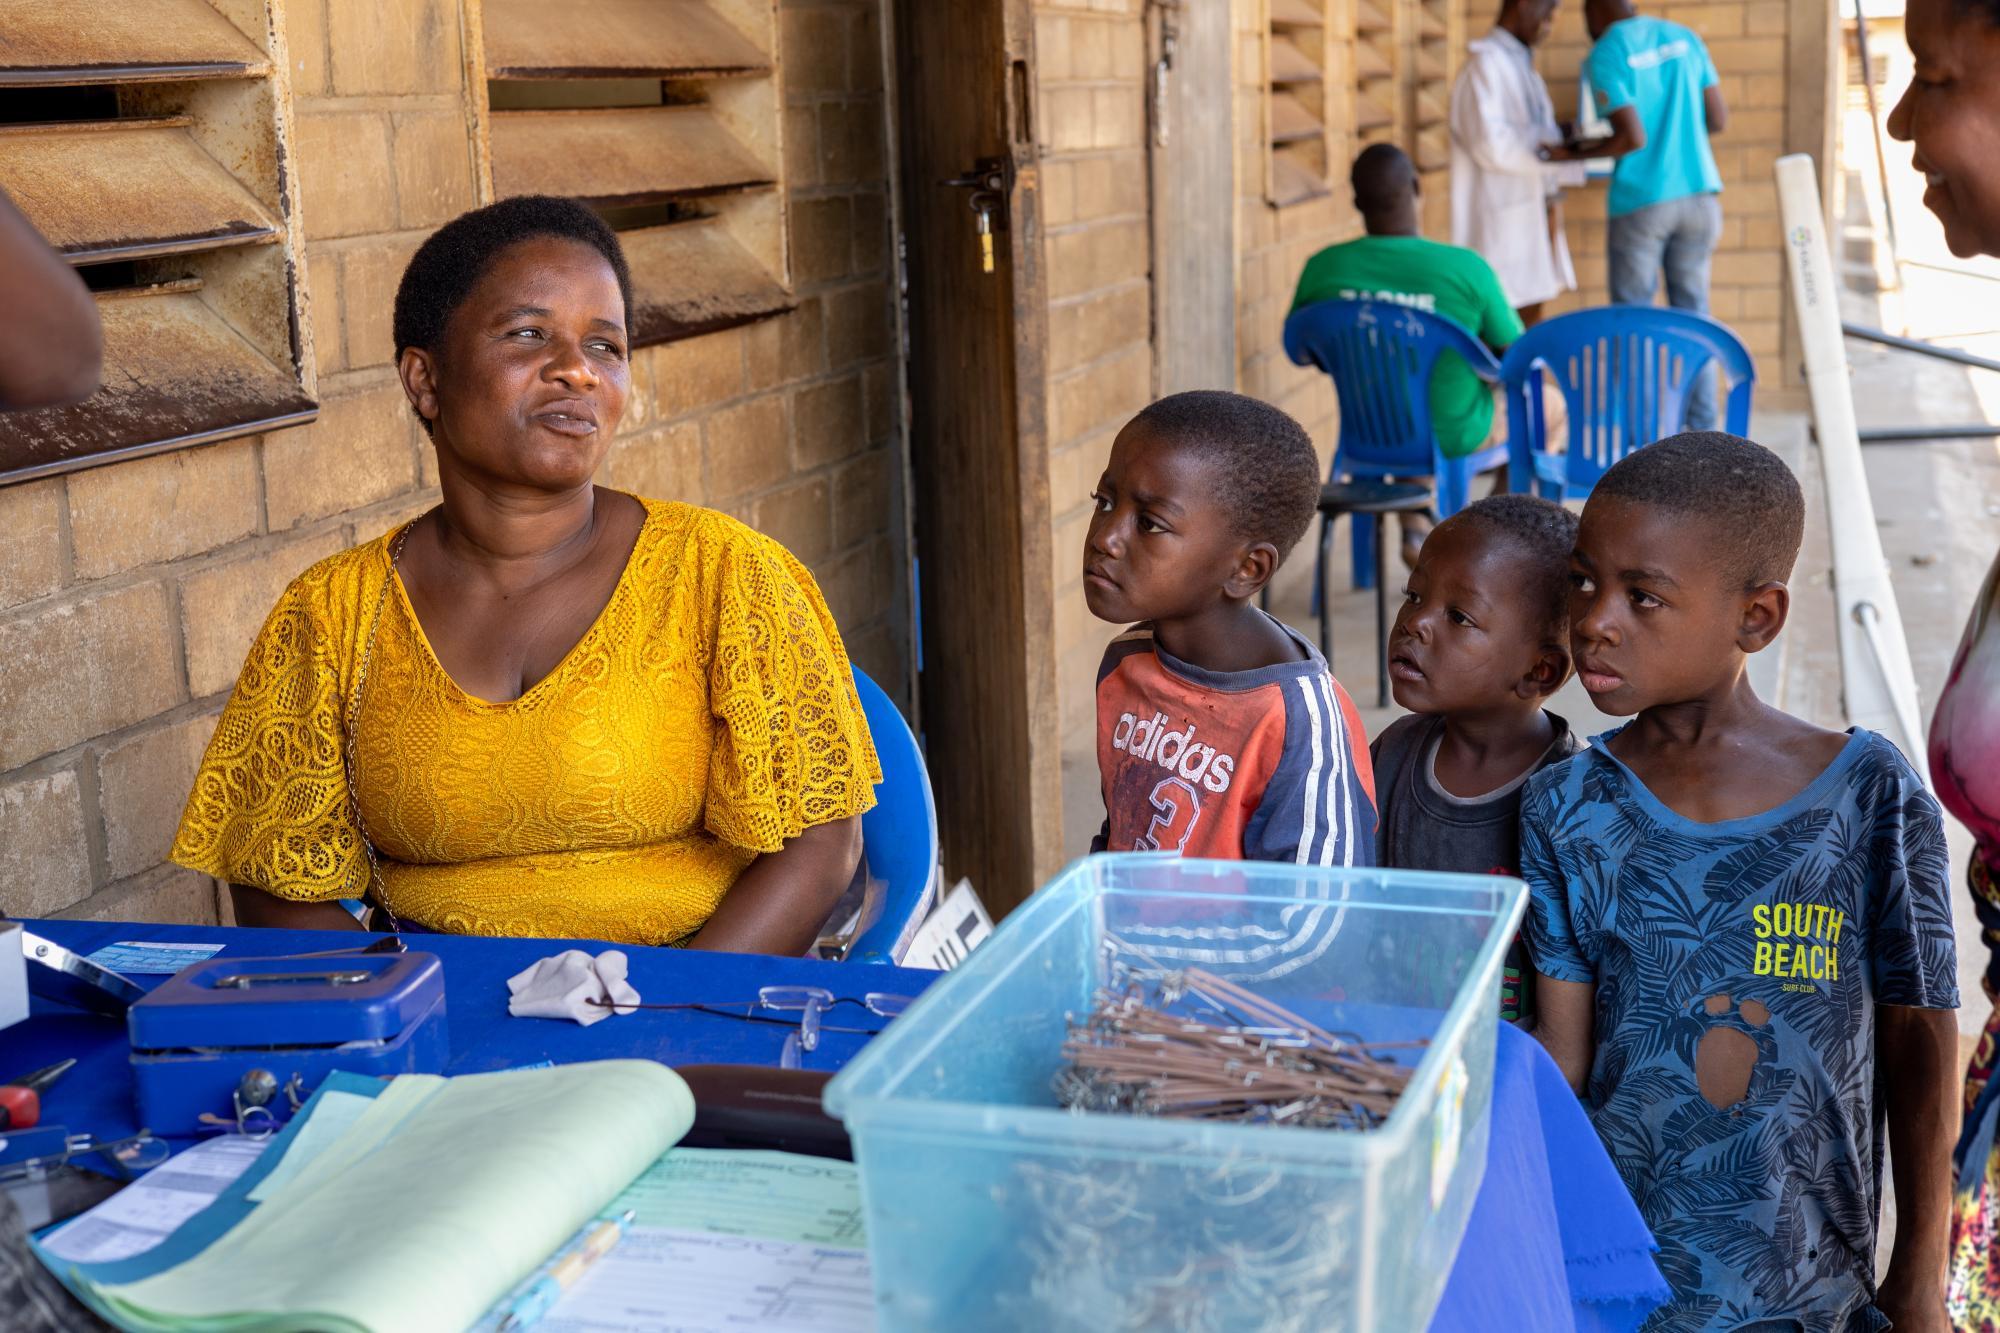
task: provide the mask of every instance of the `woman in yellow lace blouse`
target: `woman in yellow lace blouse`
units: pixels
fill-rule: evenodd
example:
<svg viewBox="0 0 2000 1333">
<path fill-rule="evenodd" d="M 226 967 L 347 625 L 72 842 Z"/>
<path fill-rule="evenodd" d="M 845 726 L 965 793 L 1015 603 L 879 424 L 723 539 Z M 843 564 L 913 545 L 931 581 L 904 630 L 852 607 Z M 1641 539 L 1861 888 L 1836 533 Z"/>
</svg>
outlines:
<svg viewBox="0 0 2000 1333">
<path fill-rule="evenodd" d="M 859 854 L 859 821 L 880 775 L 837 630 L 808 571 L 782 547 L 721 514 L 592 486 L 626 399 L 629 278 L 614 232 L 573 201 L 519 197 L 467 214 L 439 230 L 414 255 L 397 294 L 394 323 L 403 384 L 437 451 L 442 504 L 410 524 L 316 564 L 287 588 L 252 649 L 193 785 L 172 859 L 229 881 L 243 924 L 354 928 L 339 900 L 366 896 L 407 928 L 798 953 L 810 943 L 852 876 Z"/>
</svg>

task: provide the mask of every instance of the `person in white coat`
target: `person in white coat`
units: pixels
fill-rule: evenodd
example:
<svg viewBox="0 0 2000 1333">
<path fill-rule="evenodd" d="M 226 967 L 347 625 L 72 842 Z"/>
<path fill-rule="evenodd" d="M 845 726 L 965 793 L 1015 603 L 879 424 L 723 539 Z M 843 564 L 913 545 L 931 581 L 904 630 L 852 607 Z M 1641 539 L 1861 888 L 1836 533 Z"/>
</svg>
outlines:
<svg viewBox="0 0 2000 1333">
<path fill-rule="evenodd" d="M 1493 267 L 1508 298 L 1527 325 L 1538 320 L 1543 304 L 1578 285 L 1561 224 L 1559 197 L 1562 187 L 1584 183 L 1581 163 L 1550 163 L 1544 153 L 1564 141 L 1547 88 L 1533 64 L 1532 51 L 1549 33 L 1560 0 L 1505 0 L 1492 32 L 1470 44 L 1468 58 L 1455 83 L 1450 104 L 1452 243 L 1476 250 Z"/>
</svg>

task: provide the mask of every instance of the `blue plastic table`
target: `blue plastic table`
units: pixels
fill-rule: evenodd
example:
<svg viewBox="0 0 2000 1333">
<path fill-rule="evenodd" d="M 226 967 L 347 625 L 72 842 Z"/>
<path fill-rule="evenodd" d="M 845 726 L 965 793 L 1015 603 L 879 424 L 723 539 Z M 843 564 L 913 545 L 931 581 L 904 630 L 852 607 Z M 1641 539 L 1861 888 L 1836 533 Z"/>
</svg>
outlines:
<svg viewBox="0 0 2000 1333">
<path fill-rule="evenodd" d="M 1651 1240 L 1594 1133 L 1554 1065 L 1533 1041 L 1501 1025 L 1486 1176 L 1432 1332 L 1453 1333 L 1508 1327 L 1551 1333 L 1633 1330 L 1666 1293 L 1650 1257 Z M 777 1064 L 787 1029 L 688 1012 L 639 1011 L 585 1026 L 509 1017 L 504 979 L 565 947 L 614 947 L 592 942 L 406 935 L 408 946 L 439 955 L 444 965 L 452 1074 L 617 1057 L 647 1058 L 671 1065 L 703 1063 Z M 44 1095 L 44 1121 L 108 1138 L 137 1130 L 124 1025 L 37 1001 L 30 1022 L 0 1031 L 0 1079 L 74 1056 L 79 1064 Z M 647 1003 L 743 1003 L 765 985 L 816 985 L 855 999 L 872 990 L 914 996 L 938 975 L 928 971 L 809 960 L 628 947 L 631 980 Z M 352 933 L 41 920 L 28 928 L 84 954 L 119 940 L 223 943 L 225 956 L 272 956 L 349 946 L 363 940 Z M 867 1037 L 826 1031 L 806 1067 L 836 1070 L 857 1052 Z M 826 1023 L 865 1028 L 883 1021 L 844 1005 Z M 165 977 L 134 977 L 149 988 Z"/>
</svg>

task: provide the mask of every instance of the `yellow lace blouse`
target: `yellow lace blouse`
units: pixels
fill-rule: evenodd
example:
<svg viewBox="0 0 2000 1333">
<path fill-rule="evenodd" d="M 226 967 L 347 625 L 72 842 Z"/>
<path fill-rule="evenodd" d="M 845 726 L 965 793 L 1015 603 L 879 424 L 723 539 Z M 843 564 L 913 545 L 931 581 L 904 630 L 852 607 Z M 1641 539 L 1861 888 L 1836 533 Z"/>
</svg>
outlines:
<svg viewBox="0 0 2000 1333">
<path fill-rule="evenodd" d="M 647 516 L 627 566 L 600 617 L 552 672 L 517 700 L 498 704 L 466 695 L 438 664 L 397 577 L 383 599 L 392 534 L 321 561 L 287 588 L 252 648 L 195 780 L 171 855 L 178 864 L 301 902 L 362 897 L 370 872 L 344 777 L 345 714 L 376 605 L 383 606 L 355 730 L 355 782 L 365 826 L 378 851 L 387 903 L 399 917 L 450 933 L 590 938 L 645 944 L 679 943 L 699 929 L 749 862 L 808 829 L 870 808 L 879 770 L 836 626 L 809 572 L 784 548 L 726 516 L 684 504 L 645 501 Z"/>
</svg>

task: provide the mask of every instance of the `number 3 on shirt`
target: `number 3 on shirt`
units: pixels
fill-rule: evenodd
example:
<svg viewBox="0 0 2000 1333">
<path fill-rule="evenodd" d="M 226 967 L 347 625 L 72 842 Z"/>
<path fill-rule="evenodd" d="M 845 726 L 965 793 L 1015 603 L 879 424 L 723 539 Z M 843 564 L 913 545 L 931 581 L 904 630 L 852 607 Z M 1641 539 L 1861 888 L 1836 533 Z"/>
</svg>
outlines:
<svg viewBox="0 0 2000 1333">
<path fill-rule="evenodd" d="M 1198 792 L 1189 782 L 1178 777 L 1170 777 L 1161 781 L 1151 792 L 1150 803 L 1155 813 L 1146 833 L 1136 840 L 1136 850 L 1179 851 L 1183 850 L 1200 816 L 1200 800 Z"/>
</svg>

